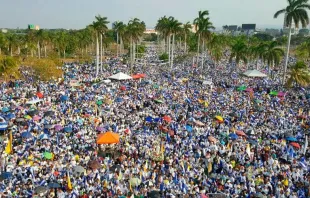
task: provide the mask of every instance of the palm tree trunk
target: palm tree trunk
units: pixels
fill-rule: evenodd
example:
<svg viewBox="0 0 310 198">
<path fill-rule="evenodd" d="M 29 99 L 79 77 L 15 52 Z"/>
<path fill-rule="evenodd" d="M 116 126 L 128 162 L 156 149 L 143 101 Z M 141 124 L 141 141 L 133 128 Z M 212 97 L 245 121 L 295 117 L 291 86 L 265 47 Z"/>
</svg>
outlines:
<svg viewBox="0 0 310 198">
<path fill-rule="evenodd" d="M 10 46 L 10 55 L 13 56 L 13 51 L 12 53 L 13 49 L 12 51 L 12 46 Z"/>
<path fill-rule="evenodd" d="M 96 34 L 96 78 L 97 78 L 99 71 L 99 37 L 98 39 L 99 36 L 97 32 Z"/>
<path fill-rule="evenodd" d="M 0 47 L 0 54 L 1 56 L 1 52 L 2 52 Z"/>
<path fill-rule="evenodd" d="M 102 67 L 103 53 L 102 40 L 103 40 L 102 35 L 101 33 L 100 36 L 100 70 L 102 73 Z"/>
<path fill-rule="evenodd" d="M 130 38 L 130 61 L 131 59 L 130 64 L 130 68 L 132 74 L 133 60 L 133 46 L 132 35 Z"/>
<path fill-rule="evenodd" d="M 201 46 L 202 50 L 202 60 L 201 61 L 202 69 L 204 72 L 204 53 L 205 43 L 205 39 L 203 39 L 202 44 L 202 48 Z"/>
<path fill-rule="evenodd" d="M 123 53 L 123 40 L 121 36 L 120 37 L 120 55 L 124 54 Z"/>
<path fill-rule="evenodd" d="M 197 67 L 198 67 L 199 59 L 199 54 L 200 40 L 200 34 L 198 34 L 198 38 L 197 49 L 197 61 L 196 59 L 197 63 Z"/>
<path fill-rule="evenodd" d="M 37 44 L 38 52 L 38 57 L 40 60 L 41 56 L 40 49 L 40 45 L 39 40 Z"/>
<path fill-rule="evenodd" d="M 47 48 L 45 44 L 44 47 L 45 59 L 47 56 Z"/>
<path fill-rule="evenodd" d="M 63 53 L 63 57 L 65 60 L 66 56 L 66 50 L 64 50 Z"/>
<path fill-rule="evenodd" d="M 286 57 L 285 62 L 284 69 L 283 80 L 283 84 L 285 83 L 285 79 L 287 70 L 288 61 L 289 57 L 289 53 L 291 38 L 292 22 L 293 21 L 290 21 L 289 28 L 289 33 L 287 47 Z"/>
<path fill-rule="evenodd" d="M 169 60 L 168 58 L 170 68 L 171 66 L 171 35 L 169 35 L 168 40 L 168 54 Z"/>
<path fill-rule="evenodd" d="M 117 31 L 117 59 L 119 55 L 118 51 L 119 53 L 119 33 Z"/>
<path fill-rule="evenodd" d="M 19 45 L 18 48 L 18 55 L 20 55 L 21 51 Z"/>
<path fill-rule="evenodd" d="M 187 34 L 185 34 L 184 47 L 184 53 L 187 53 Z"/>
<path fill-rule="evenodd" d="M 173 66 L 174 53 L 174 49 L 175 37 L 175 33 L 173 35 L 172 44 L 172 48 L 171 52 L 172 50 L 171 57 L 171 70 Z"/>
</svg>

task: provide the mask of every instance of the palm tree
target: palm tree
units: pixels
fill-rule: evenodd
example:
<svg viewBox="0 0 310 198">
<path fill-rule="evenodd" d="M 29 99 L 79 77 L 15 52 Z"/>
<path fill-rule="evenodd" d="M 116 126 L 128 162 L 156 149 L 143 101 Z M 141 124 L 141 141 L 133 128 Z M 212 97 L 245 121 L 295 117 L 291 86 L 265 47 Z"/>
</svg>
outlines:
<svg viewBox="0 0 310 198">
<path fill-rule="evenodd" d="M 186 22 L 188 23 L 183 24 L 184 41 L 184 52 L 187 53 L 187 37 L 190 33 L 192 28 L 192 24 L 191 26 L 190 22 Z"/>
<path fill-rule="evenodd" d="M 202 25 L 201 23 L 199 28 L 198 32 L 199 30 L 199 35 L 201 35 L 202 41 L 202 51 L 204 54 L 205 49 L 205 41 L 210 39 L 211 37 L 211 31 L 209 30 L 214 29 L 215 29 L 215 28 L 211 22 L 209 21 L 209 17 L 206 18 L 202 21 Z M 204 55 L 202 57 L 202 70 L 204 67 Z"/>
<path fill-rule="evenodd" d="M 122 38 L 124 35 L 126 26 L 123 22 L 117 21 L 115 22 L 114 22 L 112 26 L 113 26 L 113 28 L 117 35 L 117 58 L 119 55 L 119 53 L 122 54 L 121 52 L 122 46 L 122 42 L 123 44 Z"/>
<path fill-rule="evenodd" d="M 6 78 L 11 76 L 18 77 L 19 72 L 18 71 L 18 65 L 16 61 L 13 57 L 0 57 L 0 73 Z"/>
<path fill-rule="evenodd" d="M 279 64 L 281 60 L 283 55 L 284 55 L 284 51 L 280 48 L 278 47 L 278 43 L 275 41 L 270 41 L 272 42 L 267 42 L 262 44 L 261 47 L 261 54 L 264 62 L 267 62 L 268 66 L 268 74 L 269 72 L 270 66 L 278 65 Z"/>
<path fill-rule="evenodd" d="M 107 25 L 109 22 L 108 20 L 107 22 L 107 17 L 102 17 L 99 15 L 94 18 L 97 20 L 92 23 L 92 26 L 96 32 L 96 77 L 98 76 L 99 70 L 99 34 L 100 36 L 100 47 L 101 55 L 100 59 L 101 63 L 101 71 L 102 69 L 102 36 L 108 29 Z"/>
<path fill-rule="evenodd" d="M 181 31 L 181 26 L 182 24 L 177 20 L 173 18 L 175 17 L 169 17 L 169 25 L 170 31 L 172 35 L 172 42 L 171 53 L 171 57 L 170 61 L 171 59 L 170 65 L 171 69 L 173 67 L 174 53 L 175 37 L 176 33 L 177 33 Z"/>
<path fill-rule="evenodd" d="M 195 26 L 196 33 L 198 37 L 197 48 L 197 65 L 198 63 L 199 51 L 199 47 L 201 43 L 200 42 L 201 31 L 198 29 L 201 29 L 203 25 L 205 18 L 205 17 L 209 15 L 209 11 L 205 10 L 206 11 L 199 11 L 198 13 L 198 17 L 194 19 L 193 23 Z"/>
<path fill-rule="evenodd" d="M 298 61 L 295 65 L 294 65 L 290 67 L 289 76 L 288 80 L 287 80 L 286 84 L 288 87 L 292 87 L 295 84 L 299 85 L 304 87 L 309 85 L 310 83 L 310 73 L 307 65 L 303 62 Z"/>
<path fill-rule="evenodd" d="M 66 50 L 68 43 L 68 39 L 69 37 L 68 32 L 64 31 L 60 31 L 56 36 L 58 37 L 56 37 L 56 41 L 58 48 L 59 53 L 60 55 L 62 51 L 63 53 L 63 58 L 67 57 L 66 56 Z"/>
<path fill-rule="evenodd" d="M 17 42 L 18 43 L 16 34 L 8 34 L 7 36 L 7 40 L 10 52 L 10 56 L 13 56 L 13 48 L 17 46 Z"/>
<path fill-rule="evenodd" d="M 168 25 L 169 23 L 169 19 L 165 16 L 163 17 L 161 17 L 157 22 L 156 27 L 155 25 L 155 30 L 158 31 L 163 38 L 164 42 L 164 52 L 167 52 L 169 47 L 168 37 L 170 33 L 169 34 L 169 29 Z"/>
<path fill-rule="evenodd" d="M 7 41 L 5 36 L 1 31 L 0 34 L 0 56 L 2 53 L 2 49 L 4 49 L 7 45 Z"/>
<path fill-rule="evenodd" d="M 305 28 L 309 23 L 309 19 L 308 15 L 307 10 L 310 10 L 310 4 L 308 4 L 308 0 L 288 0 L 288 6 L 285 8 L 278 11 L 274 14 L 274 18 L 276 18 L 281 14 L 285 14 L 285 21 L 289 29 L 289 34 L 288 39 L 286 56 L 284 68 L 283 83 L 285 82 L 285 78 L 287 69 L 289 54 L 290 45 L 291 37 L 292 22 L 294 22 L 296 28 L 300 27 L 299 26 L 299 23 L 301 23 L 303 28 Z"/>
<path fill-rule="evenodd" d="M 308 60 L 310 56 L 310 39 L 308 39 L 296 48 L 296 54 L 297 58 L 302 59 L 306 61 L 308 61 Z"/>
<path fill-rule="evenodd" d="M 246 64 L 247 64 L 248 60 L 247 55 L 248 57 L 248 47 L 244 39 L 240 38 L 236 39 L 231 46 L 231 50 L 230 61 L 231 63 L 234 58 L 237 66 L 238 66 L 241 60 L 242 61 Z"/>
<path fill-rule="evenodd" d="M 221 60 L 225 48 L 228 44 L 228 41 L 226 36 L 222 34 L 216 34 L 212 33 L 208 42 L 207 41 L 207 46 L 210 52 L 211 57 L 212 57 L 216 64 L 217 63 Z"/>
<path fill-rule="evenodd" d="M 131 67 L 131 71 L 135 60 L 135 53 L 136 49 L 135 48 L 136 44 L 140 39 L 144 32 L 146 27 L 144 22 L 136 18 L 133 18 L 135 19 L 129 21 L 126 30 L 126 34 L 130 41 L 130 49 Z"/>
</svg>

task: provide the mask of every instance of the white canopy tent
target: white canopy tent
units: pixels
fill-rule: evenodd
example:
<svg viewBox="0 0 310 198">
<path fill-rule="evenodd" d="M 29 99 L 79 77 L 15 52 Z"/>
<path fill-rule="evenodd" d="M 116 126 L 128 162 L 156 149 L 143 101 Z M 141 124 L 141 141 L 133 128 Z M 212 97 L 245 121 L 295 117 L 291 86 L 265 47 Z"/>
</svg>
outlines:
<svg viewBox="0 0 310 198">
<path fill-rule="evenodd" d="M 267 77 L 267 75 L 257 70 L 249 70 L 244 73 L 242 74 L 249 77 Z"/>
<path fill-rule="evenodd" d="M 120 80 L 125 80 L 132 79 L 132 77 L 128 75 L 121 72 L 118 73 L 113 75 L 107 78 L 111 79 Z"/>
</svg>

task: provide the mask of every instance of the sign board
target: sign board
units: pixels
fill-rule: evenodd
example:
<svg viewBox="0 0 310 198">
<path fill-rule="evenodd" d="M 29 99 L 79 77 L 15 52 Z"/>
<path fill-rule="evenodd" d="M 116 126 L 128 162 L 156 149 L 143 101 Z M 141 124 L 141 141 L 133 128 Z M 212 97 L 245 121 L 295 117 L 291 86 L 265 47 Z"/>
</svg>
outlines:
<svg viewBox="0 0 310 198">
<path fill-rule="evenodd" d="M 39 30 L 40 28 L 38 25 L 28 24 L 28 29 L 33 30 Z"/>
</svg>

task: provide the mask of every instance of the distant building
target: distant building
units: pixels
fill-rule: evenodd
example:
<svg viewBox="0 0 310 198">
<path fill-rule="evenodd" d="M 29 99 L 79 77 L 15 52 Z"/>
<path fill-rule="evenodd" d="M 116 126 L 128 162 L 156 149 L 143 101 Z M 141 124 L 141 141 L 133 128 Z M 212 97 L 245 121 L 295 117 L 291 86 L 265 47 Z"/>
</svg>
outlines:
<svg viewBox="0 0 310 198">
<path fill-rule="evenodd" d="M 154 29 L 146 29 L 144 32 L 144 34 L 153 34 L 151 33 L 157 34 L 157 31 Z"/>
<path fill-rule="evenodd" d="M 7 33 L 9 31 L 6 29 L 1 29 L 2 34 L 3 33 Z"/>
<path fill-rule="evenodd" d="M 265 29 L 265 33 L 270 35 L 274 37 L 280 35 L 280 30 L 278 29 L 267 29 L 269 28 Z"/>
<path fill-rule="evenodd" d="M 300 29 L 298 33 L 299 35 L 304 36 L 309 36 L 309 29 Z"/>
<path fill-rule="evenodd" d="M 254 34 L 256 29 L 256 24 L 242 24 L 241 28 L 241 32 L 242 32 L 247 35 L 250 36 Z"/>
</svg>

